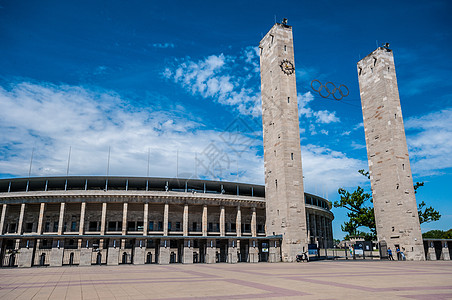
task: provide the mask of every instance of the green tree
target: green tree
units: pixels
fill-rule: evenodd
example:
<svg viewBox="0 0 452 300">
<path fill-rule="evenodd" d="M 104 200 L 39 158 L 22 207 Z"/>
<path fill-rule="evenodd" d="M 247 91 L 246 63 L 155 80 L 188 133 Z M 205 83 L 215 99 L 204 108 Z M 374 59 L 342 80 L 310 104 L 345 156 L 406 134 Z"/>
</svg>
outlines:
<svg viewBox="0 0 452 300">
<path fill-rule="evenodd" d="M 423 238 L 443 239 L 452 239 L 452 229 L 447 230 L 449 231 L 435 230 L 431 230 L 427 232 L 422 234 Z"/>
<path fill-rule="evenodd" d="M 340 201 L 334 201 L 334 207 L 344 208 L 348 210 L 347 216 L 349 220 L 344 222 L 341 226 L 342 231 L 346 232 L 351 236 L 362 236 L 367 240 L 372 240 L 376 238 L 376 229 L 373 202 L 371 194 L 365 192 L 359 185 L 356 190 L 351 193 L 342 188 L 337 189 L 340 196 Z M 423 200 L 418 206 L 418 211 L 420 224 L 439 220 L 442 215 L 432 207 L 427 207 Z M 416 194 L 419 187 L 424 186 L 424 182 L 418 182 L 413 186 Z M 357 172 L 370 179 L 369 171 L 361 170 Z M 360 231 L 359 228 L 367 228 L 371 233 Z"/>
</svg>

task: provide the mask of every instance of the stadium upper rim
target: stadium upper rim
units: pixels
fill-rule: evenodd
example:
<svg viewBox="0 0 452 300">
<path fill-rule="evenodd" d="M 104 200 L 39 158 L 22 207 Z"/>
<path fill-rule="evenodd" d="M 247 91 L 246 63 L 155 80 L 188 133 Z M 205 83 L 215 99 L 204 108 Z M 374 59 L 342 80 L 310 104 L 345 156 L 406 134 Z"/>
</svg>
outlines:
<svg viewBox="0 0 452 300">
<path fill-rule="evenodd" d="M 199 179 L 151 177 L 117 176 L 99 176 L 91 175 L 89 176 L 58 176 L 36 177 L 28 177 L 8 178 L 0 179 L 0 193 L 31 192 L 66 191 L 89 191 L 98 190 L 107 192 L 110 191 L 160 191 L 175 192 L 196 193 L 219 194 L 250 197 L 265 198 L 265 185 L 242 183 L 238 182 L 218 181 Z M 322 197 L 305 192 L 305 195 L 325 201 L 331 209 L 331 203 Z"/>
</svg>

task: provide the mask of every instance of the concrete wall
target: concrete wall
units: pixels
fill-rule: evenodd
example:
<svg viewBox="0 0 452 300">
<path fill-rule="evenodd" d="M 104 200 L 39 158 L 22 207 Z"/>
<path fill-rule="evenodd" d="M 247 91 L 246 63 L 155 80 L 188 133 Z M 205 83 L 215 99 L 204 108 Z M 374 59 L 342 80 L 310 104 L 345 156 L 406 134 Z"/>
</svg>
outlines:
<svg viewBox="0 0 452 300">
<path fill-rule="evenodd" d="M 294 54 L 292 28 L 281 24 L 275 24 L 262 40 L 259 45 L 260 51 L 261 86 L 264 154 L 266 198 L 266 226 L 268 235 L 283 235 L 282 252 L 282 260 L 287 261 L 295 261 L 296 255 L 302 252 L 303 246 L 307 247 L 307 233 L 303 181 L 300 141 L 300 136 L 295 71 L 287 67 L 294 64 Z"/>
<path fill-rule="evenodd" d="M 398 246 L 405 253 L 408 260 L 424 260 L 425 258 L 415 196 L 413 187 L 413 183 L 400 103 L 393 54 L 391 50 L 380 47 L 376 50 L 358 62 L 358 74 L 360 90 L 369 167 L 378 241 L 386 241 L 389 248 L 394 249 Z"/>
</svg>

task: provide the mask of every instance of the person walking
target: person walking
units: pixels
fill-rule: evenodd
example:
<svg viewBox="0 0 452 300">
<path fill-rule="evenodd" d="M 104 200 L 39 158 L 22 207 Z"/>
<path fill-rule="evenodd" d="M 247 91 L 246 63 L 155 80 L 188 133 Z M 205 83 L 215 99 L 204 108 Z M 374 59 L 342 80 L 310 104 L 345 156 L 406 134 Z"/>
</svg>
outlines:
<svg viewBox="0 0 452 300">
<path fill-rule="evenodd" d="M 401 252 L 399 247 L 396 247 L 396 251 L 397 259 L 400 260 L 401 260 Z"/>
<path fill-rule="evenodd" d="M 388 257 L 389 260 L 394 260 L 392 255 L 392 251 L 390 247 L 387 249 Z"/>
</svg>

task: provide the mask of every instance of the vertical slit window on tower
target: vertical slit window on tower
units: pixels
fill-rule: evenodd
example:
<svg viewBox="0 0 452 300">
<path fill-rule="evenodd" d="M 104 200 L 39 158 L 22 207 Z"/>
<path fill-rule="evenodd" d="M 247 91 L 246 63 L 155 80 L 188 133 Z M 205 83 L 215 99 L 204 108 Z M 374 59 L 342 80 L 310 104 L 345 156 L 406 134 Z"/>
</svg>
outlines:
<svg viewBox="0 0 452 300">
<path fill-rule="evenodd" d="M 293 153 L 291 153 L 291 160 L 293 160 Z"/>
<path fill-rule="evenodd" d="M 378 59 L 374 57 L 374 64 L 373 64 L 375 67 L 377 60 Z"/>
<path fill-rule="evenodd" d="M 363 68 L 359 67 L 359 75 L 363 74 L 362 73 L 362 69 Z"/>
<path fill-rule="evenodd" d="M 393 115 L 395 116 L 395 120 L 397 116 L 397 115 L 398 114 Z"/>
<path fill-rule="evenodd" d="M 405 170 L 404 164 L 402 164 L 402 169 Z"/>
<path fill-rule="evenodd" d="M 275 186 L 277 189 L 278 182 L 277 184 L 277 179 L 275 179 Z"/>
<path fill-rule="evenodd" d="M 286 45 L 284 45 L 284 51 L 287 51 Z"/>
<path fill-rule="evenodd" d="M 290 102 L 290 98 L 289 96 L 287 100 L 288 102 L 289 104 Z"/>
</svg>

